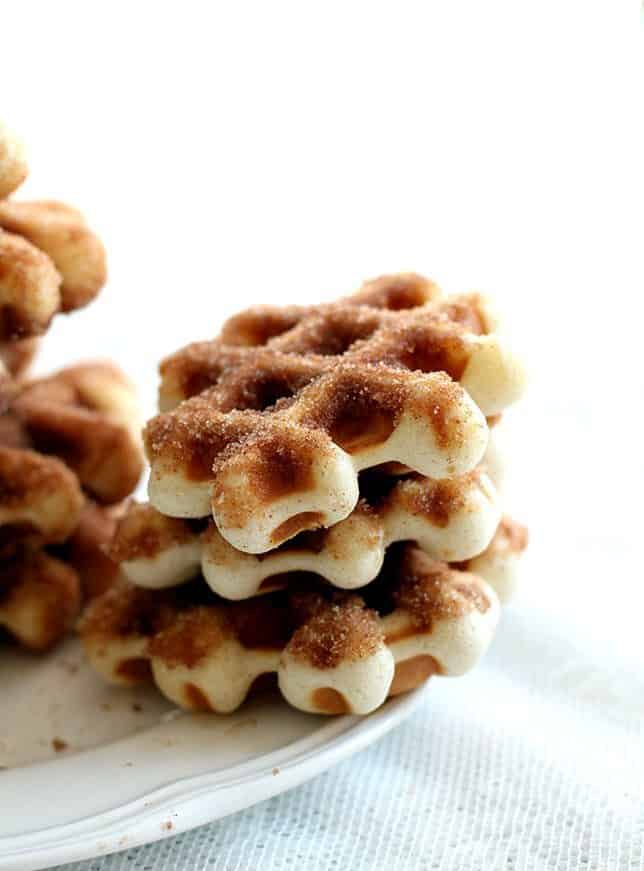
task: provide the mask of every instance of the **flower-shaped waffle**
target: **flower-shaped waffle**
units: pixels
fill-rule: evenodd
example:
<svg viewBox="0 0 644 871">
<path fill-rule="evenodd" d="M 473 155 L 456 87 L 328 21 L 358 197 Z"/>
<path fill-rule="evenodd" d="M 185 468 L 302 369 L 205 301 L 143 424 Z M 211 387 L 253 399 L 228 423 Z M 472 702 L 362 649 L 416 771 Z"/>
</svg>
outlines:
<svg viewBox="0 0 644 871">
<path fill-rule="evenodd" d="M 99 506 L 87 500 L 81 511 L 76 527 L 64 543 L 37 546 L 33 539 L 29 545 L 24 540 L 9 547 L 5 546 L 4 554 L 0 559 L 0 625 L 24 647 L 37 651 L 47 650 L 69 631 L 78 615 L 82 600 L 90 600 L 106 591 L 119 577 L 118 565 L 107 556 L 105 551 L 113 535 L 118 514 L 117 507 Z"/>
<path fill-rule="evenodd" d="M 66 368 L 52 376 L 23 383 L 5 378 L 0 387 L 0 624 L 25 646 L 38 650 L 48 648 L 68 630 L 78 612 L 82 592 L 87 598 L 102 592 L 116 577 L 119 568 L 104 552 L 118 519 L 118 504 L 134 489 L 142 469 L 133 392 L 119 369 L 107 363 L 88 363 Z"/>
<path fill-rule="evenodd" d="M 496 415 L 522 393 L 523 369 L 495 331 L 496 324 L 480 295 L 443 300 L 433 284 L 414 276 L 395 276 L 368 284 L 355 298 L 315 308 L 289 308 L 281 321 L 278 310 L 264 308 L 247 311 L 227 324 L 218 340 L 189 346 L 162 363 L 161 405 L 181 404 L 149 421 L 144 439 L 151 465 L 150 502 L 168 516 L 199 518 L 212 514 L 219 532 L 234 548 L 250 553 L 265 553 L 303 531 L 332 526 L 350 515 L 359 500 L 358 472 L 392 461 L 431 478 L 455 478 L 473 470 L 485 450 L 488 434 L 485 415 Z M 265 341 L 262 346 L 248 346 L 252 340 Z"/>
<path fill-rule="evenodd" d="M 61 458 L 75 474 L 82 485 L 96 501 L 105 504 L 117 503 L 131 493 L 142 471 L 142 464 L 139 447 L 139 420 L 133 389 L 121 371 L 113 363 L 98 361 L 70 366 L 53 375 L 19 385 L 10 403 L 9 414 L 19 422 L 25 437 L 36 451 Z"/>
<path fill-rule="evenodd" d="M 211 519 L 205 522 L 166 517 L 149 505 L 131 504 L 118 526 L 110 552 L 132 584 L 153 589 L 175 586 L 201 574 L 214 592 L 228 599 L 244 599 L 282 587 L 289 572 L 314 572 L 338 588 L 351 589 L 365 586 L 381 572 L 386 550 L 395 541 L 413 541 L 432 558 L 447 561 L 466 560 L 483 552 L 496 531 L 501 515 L 495 489 L 486 474 L 479 468 L 460 478 L 437 481 L 416 475 L 397 478 L 373 474 L 361 484 L 362 499 L 349 517 L 330 528 L 302 533 L 267 554 L 253 555 L 236 550 L 219 533 Z"/>
<path fill-rule="evenodd" d="M 237 708 L 260 679 L 276 673 L 280 691 L 290 704 L 307 712 L 335 714 L 344 713 L 367 714 L 381 705 L 387 697 L 412 689 L 434 674 L 461 675 L 475 665 L 493 636 L 499 613 L 498 599 L 492 588 L 477 576 L 450 568 L 410 545 L 395 545 L 388 553 L 380 577 L 357 593 L 339 592 L 306 574 L 293 578 L 285 590 L 241 602 L 223 601 L 200 582 L 162 591 L 149 591 L 121 582 L 90 605 L 81 622 L 80 631 L 88 657 L 95 669 L 111 682 L 127 685 L 152 679 L 167 697 L 186 709 L 231 712 Z"/>
<path fill-rule="evenodd" d="M 22 148 L 6 127 L 0 124 L 0 342 L 37 336 L 45 332 L 55 314 L 61 311 L 67 312 L 85 305 L 95 297 L 106 281 L 106 258 L 102 243 L 89 228 L 80 212 L 62 203 L 51 201 L 22 202 L 6 199 L 25 179 L 28 171 Z"/>
</svg>

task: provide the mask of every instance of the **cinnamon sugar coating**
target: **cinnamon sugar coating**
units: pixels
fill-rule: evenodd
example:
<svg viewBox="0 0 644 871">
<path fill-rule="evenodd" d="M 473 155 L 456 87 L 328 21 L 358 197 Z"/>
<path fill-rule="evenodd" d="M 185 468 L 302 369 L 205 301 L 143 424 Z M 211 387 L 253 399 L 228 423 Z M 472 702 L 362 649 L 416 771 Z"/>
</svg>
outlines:
<svg viewBox="0 0 644 871">
<path fill-rule="evenodd" d="M 10 540 L 16 545 L 20 539 L 29 538 L 41 543 L 53 543 L 62 541 L 69 536 L 78 522 L 83 504 L 83 496 L 76 477 L 66 465 L 55 457 L 46 457 L 33 451 L 0 446 L 0 536 L 7 544 Z"/>
<path fill-rule="evenodd" d="M 150 499 L 163 513 L 178 516 L 204 516 L 211 510 L 221 533 L 237 548 L 260 553 L 304 529 L 331 525 L 351 513 L 357 494 L 357 470 L 389 460 L 401 460 L 421 473 L 446 478 L 466 471 L 480 459 L 487 437 L 485 421 L 458 384 L 442 373 L 419 374 L 382 366 L 343 362 L 302 388 L 295 401 L 279 401 L 266 410 L 219 411 L 216 387 L 182 403 L 176 410 L 151 419 L 143 436 L 152 468 Z M 257 543 L 244 544 L 235 531 L 263 522 L 271 526 L 255 536 Z M 297 526 L 293 519 L 305 512 L 311 519 Z M 211 506 L 200 494 L 205 486 L 211 494 Z M 185 496 L 185 505 L 176 503 L 177 487 Z M 192 508 L 192 493 L 199 502 Z"/>
<path fill-rule="evenodd" d="M 204 606 L 198 605 L 189 610 L 177 612 L 166 628 L 162 629 L 150 639 L 148 647 L 150 655 L 158 657 L 171 667 L 181 665 L 191 669 L 205 658 L 212 649 L 221 646 L 227 638 L 232 637 L 232 627 L 219 613 Z"/>
<path fill-rule="evenodd" d="M 66 312 L 85 306 L 99 293 L 107 278 L 106 253 L 101 241 L 88 226 L 82 214 L 77 210 L 63 203 L 51 201 L 22 202 L 5 200 L 0 202 L 0 227 L 9 233 L 19 235 L 47 257 L 60 275 L 60 310 Z"/>
<path fill-rule="evenodd" d="M 0 201 L 0 340 L 13 340 L 40 335 L 46 331 L 54 315 L 60 312 L 67 312 L 85 305 L 93 299 L 105 283 L 106 275 L 103 249 L 97 237 L 81 224 L 82 229 L 59 228 L 40 232 L 32 231 L 27 221 L 13 220 L 18 204 Z M 87 247 L 95 248 L 93 274 L 85 275 L 86 267 L 83 260 Z M 55 223 L 62 223 L 58 216 Z M 83 219 L 73 218 L 78 223 Z"/>
<path fill-rule="evenodd" d="M 106 251 L 79 211 L 63 203 L 51 201 L 22 202 L 8 198 L 28 175 L 23 147 L 0 122 L 0 623 L 17 642 L 36 650 L 47 649 L 68 631 L 80 607 L 81 594 L 88 599 L 103 592 L 119 577 L 119 567 L 103 550 L 114 532 L 120 502 L 134 489 L 142 470 L 138 419 L 132 388 L 117 367 L 102 362 L 70 366 L 50 377 L 27 380 L 25 374 L 42 336 L 56 314 L 82 307 L 97 295 L 106 280 Z"/>
<path fill-rule="evenodd" d="M 28 171 L 23 147 L 0 121 L 0 342 L 37 336 L 45 332 L 55 314 L 70 311 L 85 305 L 95 297 L 106 282 L 106 255 L 101 241 L 89 227 L 80 211 L 62 203 L 51 201 L 22 202 L 7 198 L 25 179 Z"/>
<path fill-rule="evenodd" d="M 402 301 L 392 293 L 387 293 L 388 284 L 395 289 L 398 276 L 387 276 L 377 280 L 381 289 L 375 294 L 368 290 L 371 281 L 366 283 L 363 290 L 341 302 L 300 308 L 297 320 L 292 314 L 292 307 L 288 307 L 283 331 L 260 329 L 264 318 L 274 324 L 279 310 L 261 305 L 226 321 L 217 340 L 193 343 L 161 362 L 160 407 L 165 410 L 211 386 L 220 385 L 216 401 L 221 411 L 233 408 L 264 408 L 273 403 L 267 401 L 261 406 L 243 403 L 244 389 L 251 389 L 255 380 L 281 380 L 286 373 L 297 371 L 299 378 L 293 379 L 290 391 L 285 388 L 281 396 L 292 396 L 307 383 L 337 365 L 340 360 L 380 363 L 428 372 L 442 370 L 460 378 L 468 355 L 468 340 L 491 332 L 493 324 L 486 313 L 486 303 L 480 295 L 472 294 L 447 300 L 441 299 L 437 287 L 423 279 L 432 290 L 407 298 L 408 306 L 393 307 Z M 258 325 L 250 331 L 258 341 L 245 341 L 249 328 L 243 325 L 251 320 Z"/>
<path fill-rule="evenodd" d="M 308 574 L 292 575 L 286 590 L 242 602 L 228 602 L 210 593 L 201 582 L 154 594 L 122 582 L 91 604 L 81 622 L 80 633 L 91 663 L 108 679 L 122 684 L 152 677 L 163 692 L 183 707 L 205 709 L 224 711 L 234 710 L 243 700 L 258 675 L 278 671 L 281 691 L 290 702 L 309 711 L 338 712 L 340 708 L 365 714 L 383 701 L 392 685 L 394 692 L 408 690 L 432 673 L 457 674 L 470 667 L 489 643 L 499 611 L 493 591 L 480 579 L 429 559 L 407 544 L 393 550 L 380 577 L 358 594 L 335 591 Z M 149 669 L 128 667 L 129 661 L 149 662 Z M 339 708 L 334 693 L 322 692 L 326 687 L 345 699 Z M 324 706 L 323 700 L 335 699 L 332 709 Z M 430 656 L 432 668 L 425 666 Z"/>
<path fill-rule="evenodd" d="M 173 620 L 180 601 L 167 596 L 159 597 L 148 591 L 132 588 L 123 582 L 114 585 L 86 608 L 79 624 L 79 631 L 99 639 L 116 639 L 133 635 L 152 636 Z"/>
<path fill-rule="evenodd" d="M 119 566 L 105 552 L 120 513 L 119 503 L 134 487 L 142 468 L 131 387 L 117 368 L 106 363 L 86 364 L 69 367 L 50 377 L 27 381 L 5 377 L 0 386 L 0 587 L 6 579 L 4 602 L 0 607 L 0 622 L 17 641 L 35 650 L 46 650 L 68 631 L 79 610 L 81 595 L 88 599 L 103 592 L 119 577 Z"/>
<path fill-rule="evenodd" d="M 0 562 L 0 625 L 24 646 L 35 651 L 47 650 L 69 631 L 79 611 L 81 602 L 80 579 L 73 568 L 43 551 L 27 551 L 18 552 L 11 559 Z"/>
<path fill-rule="evenodd" d="M 304 306 L 292 305 L 281 307 L 259 304 L 231 317 L 224 323 L 220 335 L 221 342 L 226 345 L 260 346 L 290 331 L 304 321 L 333 306 Z M 414 273 L 400 273 L 395 275 L 387 275 L 365 282 L 358 292 L 346 298 L 342 302 L 378 309 L 398 311 L 424 305 L 440 295 L 440 290 L 432 281 Z M 290 343 L 290 337 L 285 340 Z"/>
<path fill-rule="evenodd" d="M 131 502 L 127 507 L 118 523 L 109 547 L 110 556 L 117 564 L 126 560 L 151 558 L 170 548 L 190 541 L 194 535 L 198 534 L 201 524 L 195 525 L 183 520 L 165 517 L 159 514 L 147 504 Z"/>
<path fill-rule="evenodd" d="M 27 434 L 34 449 L 46 455 L 54 455 L 61 458 L 95 499 L 106 504 L 120 501 L 131 492 L 140 477 L 142 466 L 131 387 L 118 368 L 108 363 L 98 362 L 71 366 L 53 375 L 22 384 L 11 404 L 11 414 L 18 419 Z"/>
<path fill-rule="evenodd" d="M 222 536 L 239 550 L 262 554 L 304 530 L 331 526 L 350 514 L 357 497 L 356 472 L 376 465 L 393 464 L 439 479 L 462 475 L 479 461 L 487 434 L 482 413 L 494 417 L 521 393 L 524 371 L 497 333 L 497 322 L 479 293 L 444 299 L 434 284 L 416 275 L 392 275 L 366 283 L 359 293 L 335 303 L 280 309 L 258 306 L 228 320 L 217 340 L 192 344 L 161 362 L 160 404 L 165 411 L 147 423 L 143 441 L 152 467 L 149 499 L 162 513 L 177 517 L 205 517 L 211 512 Z"/>
<path fill-rule="evenodd" d="M 500 508 L 494 487 L 483 471 L 478 469 L 460 478 L 435 481 L 418 475 L 395 478 L 372 472 L 361 479 L 361 499 L 349 517 L 328 529 L 305 530 L 267 553 L 252 555 L 239 552 L 223 538 L 212 521 L 197 521 L 166 517 L 149 505 L 131 505 L 117 529 L 110 552 L 132 583 L 154 589 L 176 586 L 202 573 L 211 590 L 226 598 L 240 600 L 282 586 L 289 572 L 305 571 L 316 572 L 334 586 L 345 589 L 361 588 L 372 581 L 381 569 L 387 548 L 396 541 L 413 541 L 430 556 L 443 560 L 463 560 L 484 550 L 494 534 L 500 518 Z"/>
<path fill-rule="evenodd" d="M 379 624 L 377 612 L 365 608 L 359 597 L 354 596 L 341 603 L 330 603 L 315 609 L 311 617 L 296 630 L 289 643 L 289 650 L 292 656 L 309 662 L 319 669 L 334 668 L 344 662 L 350 662 L 368 657 L 374 653 L 383 641 L 383 634 Z"/>
<path fill-rule="evenodd" d="M 106 592 L 120 578 L 120 569 L 118 563 L 109 556 L 109 546 L 115 532 L 117 524 L 125 508 L 124 502 L 115 505 L 105 506 L 86 500 L 77 525 L 67 540 L 57 548 L 58 555 L 74 568 L 81 580 L 84 601 L 88 601 Z"/>
<path fill-rule="evenodd" d="M 484 613 L 491 605 L 491 599 L 482 587 L 469 583 L 467 578 L 454 580 L 454 571 L 446 564 L 431 559 L 420 550 L 406 548 L 401 557 L 395 556 L 397 562 L 395 570 L 399 573 L 399 583 L 392 588 L 391 596 L 394 605 L 412 615 L 414 622 L 424 630 L 430 629 L 434 621 L 450 617 L 460 616 L 465 608 L 470 607 Z"/>
<path fill-rule="evenodd" d="M 0 340 L 12 340 L 39 335 L 45 331 L 53 317 L 59 310 L 61 302 L 60 288 L 61 278 L 52 261 L 47 255 L 21 236 L 0 230 Z"/>
</svg>

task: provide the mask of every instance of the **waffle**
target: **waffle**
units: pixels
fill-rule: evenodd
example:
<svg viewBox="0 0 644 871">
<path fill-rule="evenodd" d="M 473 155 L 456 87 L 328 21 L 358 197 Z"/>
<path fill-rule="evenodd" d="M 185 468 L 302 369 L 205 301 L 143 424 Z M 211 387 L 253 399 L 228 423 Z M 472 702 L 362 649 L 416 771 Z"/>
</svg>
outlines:
<svg viewBox="0 0 644 871">
<path fill-rule="evenodd" d="M 51 543 L 46 547 L 28 546 L 25 539 L 19 535 L 9 548 L 5 537 L 5 553 L 0 559 L 0 625 L 23 646 L 34 651 L 46 651 L 69 631 L 78 616 L 82 601 L 92 600 L 110 588 L 120 576 L 119 566 L 105 553 L 113 534 L 121 506 L 100 506 L 88 500 L 81 509 L 74 528 L 62 545 Z M 7 527 L 0 526 L 0 532 L 7 533 Z"/>
<path fill-rule="evenodd" d="M 349 359 L 360 365 L 377 363 L 428 372 L 441 370 L 460 381 L 487 415 L 496 414 L 516 399 L 523 387 L 524 373 L 499 332 L 498 320 L 487 300 L 478 293 L 444 298 L 435 283 L 415 274 L 385 276 L 365 283 L 357 293 L 338 302 L 316 306 L 255 306 L 227 320 L 216 340 L 193 343 L 161 362 L 160 409 L 168 412 L 180 402 L 219 384 L 219 410 L 235 408 L 262 408 L 281 396 L 288 396 L 311 380 Z M 310 357 L 309 366 L 297 367 L 297 358 Z M 231 370 L 243 366 L 243 372 L 231 374 Z"/>
<path fill-rule="evenodd" d="M 330 714 L 345 713 L 366 714 L 376 709 L 386 698 L 414 688 L 434 674 L 459 675 L 470 669 L 484 652 L 494 632 L 500 610 L 493 590 L 477 576 L 453 569 L 409 545 L 396 545 L 389 551 L 380 577 L 358 593 L 339 592 L 305 574 L 292 578 L 286 590 L 242 602 L 221 600 L 199 582 L 164 591 L 147 591 L 125 583 L 118 584 L 88 607 L 79 628 L 88 658 L 96 670 L 113 683 L 127 685 L 153 680 L 164 695 L 183 708 L 227 713 L 235 710 L 260 679 L 275 673 L 280 691 L 291 705 L 305 711 Z"/>
<path fill-rule="evenodd" d="M 76 476 L 57 458 L 45 457 L 31 450 L 0 446 L 0 541 L 4 540 L 4 550 L 19 538 L 30 538 L 42 542 L 53 543 L 62 541 L 69 536 L 78 522 L 83 503 L 83 496 Z"/>
<path fill-rule="evenodd" d="M 161 399 L 166 406 L 187 396 L 177 407 L 152 419 L 145 430 L 145 446 L 151 465 L 149 500 L 163 514 L 178 517 L 205 517 L 211 513 L 222 536 L 236 549 L 249 553 L 265 553 L 304 530 L 331 526 L 346 518 L 359 502 L 358 472 L 392 461 L 432 478 L 453 478 L 467 473 L 477 464 L 485 450 L 488 432 L 484 414 L 495 414 L 520 394 L 524 375 L 520 366 L 495 333 L 485 333 L 496 325 L 477 295 L 444 301 L 432 290 L 431 300 L 405 309 L 393 294 L 386 295 L 387 280 L 381 279 L 377 301 L 395 306 L 381 309 L 369 304 L 370 286 L 358 295 L 359 304 L 344 302 L 289 313 L 287 323 L 296 323 L 258 348 L 245 345 L 255 333 L 247 325 L 254 318 L 260 326 L 268 316 L 266 307 L 246 313 L 224 327 L 224 339 L 190 346 L 162 363 Z M 387 279 L 395 288 L 400 278 Z"/>
<path fill-rule="evenodd" d="M 109 548 L 119 520 L 126 508 L 126 502 L 108 506 L 100 505 L 88 499 L 81 513 L 78 524 L 68 539 L 60 546 L 54 549 L 67 563 L 75 569 L 82 581 L 83 602 L 91 601 L 106 592 L 117 580 L 121 575 L 120 567 L 109 555 Z"/>
<path fill-rule="evenodd" d="M 81 213 L 69 206 L 55 201 L 21 202 L 6 199 L 27 176 L 27 167 L 21 147 L 4 126 L 0 124 L 0 341 L 22 339 L 39 335 L 46 331 L 54 315 L 61 311 L 67 312 L 85 305 L 93 299 L 106 281 L 106 258 L 102 243 L 87 225 Z"/>
<path fill-rule="evenodd" d="M 26 380 L 26 371 L 54 315 L 84 306 L 97 294 L 106 279 L 105 250 L 76 208 L 52 201 L 22 202 L 7 199 L 25 179 L 28 171 L 22 147 L 4 125 L 0 124 L 0 626 L 25 647 L 44 651 L 65 634 L 77 616 L 81 601 L 101 594 L 119 577 L 119 568 L 104 551 L 113 534 L 124 498 L 134 489 L 142 470 L 138 416 L 131 387 L 115 365 L 97 362 L 70 366 L 49 377 Z"/>
<path fill-rule="evenodd" d="M 85 490 L 98 502 L 110 504 L 124 499 L 136 485 L 142 470 L 139 442 L 138 414 L 132 388 L 119 369 L 108 362 L 89 362 L 65 368 L 52 376 L 35 380 L 18 386 L 10 404 L 10 415 L 19 425 L 26 443 L 41 454 L 58 456 L 72 470 Z"/>
<path fill-rule="evenodd" d="M 429 304 L 442 296 L 439 288 L 432 281 L 413 273 L 402 273 L 365 282 L 358 292 L 342 300 L 340 308 L 349 307 L 353 316 L 353 323 L 345 323 L 336 305 L 303 306 L 293 305 L 283 306 L 257 305 L 230 317 L 221 328 L 218 339 L 192 343 L 162 361 L 160 368 L 159 409 L 167 412 L 183 401 L 217 384 L 226 371 L 248 361 L 252 364 L 255 356 L 250 349 L 266 348 L 276 352 L 276 363 L 283 361 L 278 352 L 293 353 L 300 356 L 315 356 L 317 367 L 322 366 L 324 357 L 340 356 L 355 341 L 366 338 L 369 330 L 378 324 L 378 312 L 408 310 Z M 244 397 L 231 395 L 232 401 L 245 408 L 269 405 L 267 390 L 258 378 L 258 393 L 256 397 L 249 393 Z M 295 367 L 296 360 L 288 357 L 286 361 Z M 311 369 L 311 378 L 316 377 L 317 368 Z M 306 383 L 306 369 L 300 384 Z M 246 378 L 247 391 L 253 386 Z M 362 323 L 356 320 L 362 314 Z"/>
<path fill-rule="evenodd" d="M 432 558 L 445 561 L 464 560 L 481 553 L 488 545 L 500 521 L 500 509 L 494 488 L 486 474 L 477 469 L 462 478 L 436 481 L 415 475 L 397 479 L 378 475 L 361 484 L 362 499 L 349 517 L 329 529 L 303 533 L 266 554 L 252 555 L 237 551 L 220 535 L 212 521 L 205 523 L 166 517 L 149 505 L 132 505 L 119 524 L 110 552 L 131 582 L 139 586 L 159 589 L 182 583 L 201 573 L 214 592 L 227 599 L 244 599 L 282 586 L 286 573 L 297 571 L 315 572 L 337 588 L 351 589 L 365 586 L 377 576 L 382 567 L 387 548 L 396 541 L 413 541 Z"/>
<path fill-rule="evenodd" d="M 118 577 L 118 566 L 103 552 L 113 534 L 120 510 L 119 503 L 136 486 L 142 467 L 132 389 L 118 368 L 106 363 L 89 363 L 70 367 L 50 377 L 22 383 L 6 377 L 0 386 L 0 607 L 0 624 L 23 645 L 34 650 L 45 650 L 66 633 L 78 613 L 81 597 L 90 598 L 102 592 Z"/>
<path fill-rule="evenodd" d="M 81 585 L 79 575 L 72 566 L 42 550 L 27 550 L 14 553 L 12 557 L 0 562 L 0 625 L 23 646 L 34 651 L 46 651 L 69 631 L 79 612 L 81 601 Z"/>
</svg>

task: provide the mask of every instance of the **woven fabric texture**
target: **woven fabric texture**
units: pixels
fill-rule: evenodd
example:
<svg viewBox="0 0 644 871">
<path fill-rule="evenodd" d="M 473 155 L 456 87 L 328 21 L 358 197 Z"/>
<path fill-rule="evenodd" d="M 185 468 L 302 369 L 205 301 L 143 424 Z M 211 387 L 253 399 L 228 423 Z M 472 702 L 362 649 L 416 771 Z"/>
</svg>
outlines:
<svg viewBox="0 0 644 871">
<path fill-rule="evenodd" d="M 406 723 L 372 747 L 307 784 L 226 819 L 153 845 L 90 861 L 62 866 L 68 871 L 162 871 L 205 868 L 220 871 L 298 869 L 430 869 L 456 871 L 511 869 L 515 871 L 606 871 L 644 868 L 644 737 L 640 713 L 644 683 L 627 658 L 597 653 L 598 637 L 584 638 L 551 613 L 534 614 L 534 608 L 512 607 L 505 615 L 502 630 L 482 668 L 460 680 L 436 680 L 426 691 L 423 705 Z"/>
</svg>

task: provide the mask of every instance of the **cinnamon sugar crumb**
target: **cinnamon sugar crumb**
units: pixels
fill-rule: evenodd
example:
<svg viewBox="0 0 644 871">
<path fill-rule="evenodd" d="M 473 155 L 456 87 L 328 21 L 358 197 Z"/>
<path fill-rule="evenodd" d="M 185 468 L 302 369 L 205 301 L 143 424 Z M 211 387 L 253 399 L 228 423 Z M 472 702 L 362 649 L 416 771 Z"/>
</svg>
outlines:
<svg viewBox="0 0 644 871">
<path fill-rule="evenodd" d="M 474 576 L 463 577 L 451 569 L 448 564 L 432 559 L 418 549 L 409 548 L 405 551 L 400 570 L 399 581 L 392 594 L 396 607 L 403 609 L 410 613 L 419 627 L 426 631 L 430 631 L 434 621 L 449 618 L 457 618 L 474 610 L 484 613 L 491 607 L 491 603 L 483 589 L 476 581 Z"/>
<path fill-rule="evenodd" d="M 171 625 L 154 636 L 149 645 L 150 655 L 160 658 L 170 668 L 180 666 L 193 667 L 233 635 L 231 628 L 219 613 L 206 607 L 199 606 L 178 613 Z"/>
<path fill-rule="evenodd" d="M 151 558 L 173 545 L 178 545 L 190 540 L 193 535 L 193 527 L 189 522 L 176 518 L 164 517 L 148 504 L 132 503 L 118 525 L 109 549 L 110 557 L 118 563 L 131 560 Z"/>
<path fill-rule="evenodd" d="M 457 416 L 463 405 L 462 390 L 450 378 L 460 379 L 471 354 L 468 337 L 485 331 L 479 301 L 475 295 L 448 301 L 437 299 L 437 286 L 420 276 L 405 274 L 382 277 L 366 284 L 359 293 L 339 302 L 309 307 L 257 307 L 228 320 L 217 340 L 192 344 L 163 362 L 161 394 L 179 407 L 153 418 L 146 427 L 145 442 L 150 460 L 161 459 L 167 472 L 177 472 L 194 481 L 213 480 L 226 461 L 251 449 L 265 459 L 267 467 L 280 458 L 277 443 L 285 452 L 290 423 L 327 433 L 349 453 L 385 441 L 396 427 L 403 407 L 430 422 L 440 448 L 461 447 L 465 422 Z M 297 446 L 303 462 L 311 454 L 305 443 Z M 422 375 L 424 384 L 415 399 L 414 386 Z M 305 486 L 300 474 L 290 493 Z M 425 373 L 443 374 L 428 383 Z M 256 474 L 257 482 L 262 486 L 264 477 Z"/>
<path fill-rule="evenodd" d="M 318 669 L 334 668 L 342 662 L 350 662 L 366 658 L 374 654 L 383 642 L 383 634 L 380 628 L 376 612 L 365 608 L 359 598 L 355 597 L 342 604 L 329 604 L 319 610 L 295 632 L 288 646 L 288 650 L 291 654 L 308 662 Z"/>
<path fill-rule="evenodd" d="M 410 479 L 406 489 L 409 495 L 409 501 L 412 512 L 425 515 L 436 525 L 443 528 L 447 526 L 453 514 L 459 511 L 465 503 L 465 495 L 468 485 L 477 474 L 473 473 L 456 479 L 432 480 L 417 477 Z M 405 494 L 405 485 L 401 486 L 402 493 Z"/>
<path fill-rule="evenodd" d="M 163 627 L 172 617 L 173 612 L 171 592 L 145 590 L 126 583 L 117 583 L 105 593 L 90 603 L 79 622 L 78 629 L 81 636 L 86 637 L 114 638 L 135 635 L 150 636 Z"/>
</svg>

